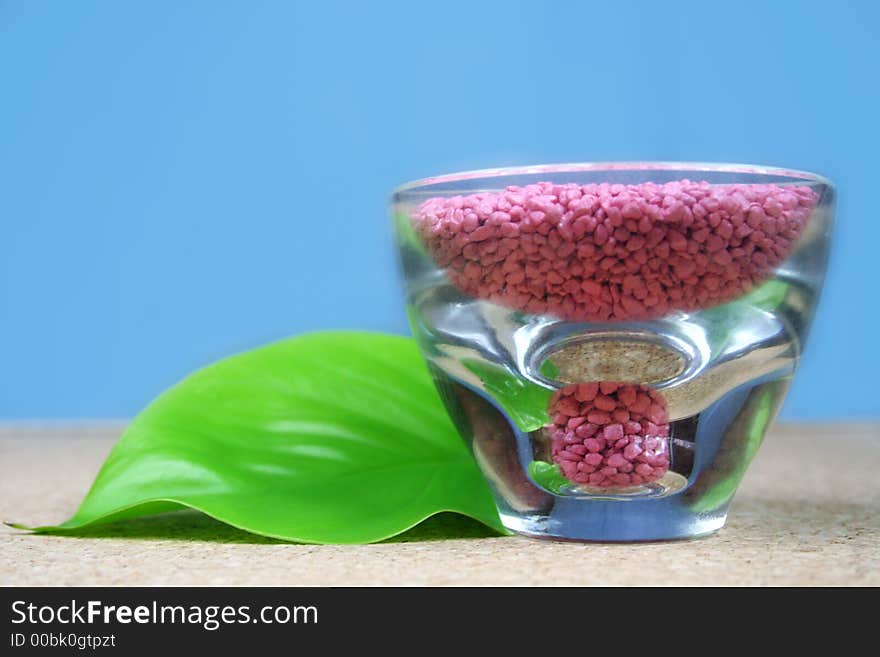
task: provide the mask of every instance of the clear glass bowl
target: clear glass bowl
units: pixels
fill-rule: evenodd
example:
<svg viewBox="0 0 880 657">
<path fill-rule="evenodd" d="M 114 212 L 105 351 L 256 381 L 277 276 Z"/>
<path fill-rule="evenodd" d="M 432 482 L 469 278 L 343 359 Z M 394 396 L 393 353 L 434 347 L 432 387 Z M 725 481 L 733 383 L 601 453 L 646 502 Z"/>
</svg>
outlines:
<svg viewBox="0 0 880 657">
<path fill-rule="evenodd" d="M 829 181 L 814 174 L 755 166 L 677 163 L 607 163 L 540 166 L 480 171 L 431 178 L 404 185 L 392 193 L 391 208 L 404 275 L 407 309 L 412 330 L 450 414 L 488 481 L 505 527 L 523 535 L 577 540 L 629 541 L 680 538 L 708 534 L 723 526 L 732 497 L 786 393 L 809 330 L 826 269 L 833 214 L 834 191 Z"/>
</svg>

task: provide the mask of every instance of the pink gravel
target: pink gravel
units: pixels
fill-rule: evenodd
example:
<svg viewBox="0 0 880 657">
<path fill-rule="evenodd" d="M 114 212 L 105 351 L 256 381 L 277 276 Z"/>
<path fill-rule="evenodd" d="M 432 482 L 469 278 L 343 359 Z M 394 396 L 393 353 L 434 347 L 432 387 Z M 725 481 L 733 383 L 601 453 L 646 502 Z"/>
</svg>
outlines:
<svg viewBox="0 0 880 657">
<path fill-rule="evenodd" d="M 551 400 L 549 410 L 552 422 L 548 427 L 552 442 L 552 458 L 567 478 L 576 483 L 596 487 L 623 487 L 639 485 L 656 481 L 668 471 L 670 463 L 669 442 L 669 427 L 665 401 L 660 393 L 642 385 L 611 382 L 572 384 L 555 393 Z M 614 410 L 610 413 L 605 410 L 597 411 L 597 402 L 603 399 L 613 400 Z"/>
<path fill-rule="evenodd" d="M 661 184 L 554 184 L 546 182 L 521 187 L 509 186 L 504 192 L 428 199 L 414 213 L 414 226 L 438 266 L 445 269 L 452 283 L 467 294 L 529 313 L 554 315 L 570 321 L 620 321 L 658 318 L 674 310 L 696 310 L 732 300 L 771 276 L 775 268 L 790 254 L 819 198 L 808 186 L 782 187 L 775 185 L 719 185 L 683 180 Z"/>
</svg>

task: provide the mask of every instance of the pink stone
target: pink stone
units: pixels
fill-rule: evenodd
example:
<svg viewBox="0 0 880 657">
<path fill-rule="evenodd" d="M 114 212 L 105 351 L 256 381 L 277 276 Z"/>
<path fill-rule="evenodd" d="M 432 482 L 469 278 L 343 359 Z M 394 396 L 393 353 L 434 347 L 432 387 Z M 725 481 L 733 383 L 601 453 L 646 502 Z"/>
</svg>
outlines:
<svg viewBox="0 0 880 657">
<path fill-rule="evenodd" d="M 624 435 L 623 425 L 616 423 L 614 424 L 610 424 L 605 426 L 603 431 L 603 435 L 605 439 L 611 441 L 611 440 L 616 441 L 622 438 Z"/>
<path fill-rule="evenodd" d="M 588 451 L 592 453 L 596 453 L 601 450 L 601 446 L 598 440 L 593 438 L 589 438 L 584 440 L 584 445 Z"/>
<path fill-rule="evenodd" d="M 629 405 L 630 412 L 644 413 L 648 411 L 651 403 L 650 397 L 644 393 L 638 393 L 636 400 Z"/>
<path fill-rule="evenodd" d="M 578 437 L 582 439 L 588 438 L 592 436 L 596 433 L 598 427 L 594 424 L 588 422 L 578 427 L 575 432 Z"/>
<path fill-rule="evenodd" d="M 665 407 L 660 404 L 654 403 L 650 405 L 647 414 L 648 418 L 655 424 L 664 424 L 667 420 L 667 415 Z"/>
<path fill-rule="evenodd" d="M 617 407 L 617 403 L 614 399 L 609 396 L 604 394 L 599 394 L 601 395 L 597 395 L 593 402 L 596 407 L 597 408 L 603 411 L 614 411 Z"/>
<path fill-rule="evenodd" d="M 488 239 L 496 234 L 495 227 L 484 225 L 477 228 L 470 233 L 469 236 L 471 242 L 480 242 Z"/>
<path fill-rule="evenodd" d="M 558 413 L 572 417 L 579 415 L 579 406 L 575 400 L 569 397 L 561 398 L 554 408 Z"/>
<path fill-rule="evenodd" d="M 653 319 L 674 310 L 696 310 L 732 300 L 767 278 L 794 249 L 819 199 L 809 186 L 786 188 L 771 184 L 712 185 L 682 180 L 661 184 L 614 185 L 617 195 L 601 185 L 537 183 L 500 192 L 428 199 L 413 213 L 414 228 L 437 264 L 462 292 L 530 313 L 551 314 L 571 321 L 621 321 Z M 652 280 L 658 284 L 647 295 L 645 291 Z M 675 276 L 657 275 L 671 268 Z"/>
<path fill-rule="evenodd" d="M 604 382 L 586 382 L 567 386 L 553 394 L 548 414 L 553 420 L 547 429 L 551 439 L 551 455 L 565 476 L 576 483 L 586 483 L 585 475 L 599 474 L 602 478 L 589 484 L 595 486 L 622 486 L 624 479 L 616 475 L 633 476 L 627 480 L 633 485 L 653 481 L 661 477 L 669 469 L 668 436 L 669 432 L 665 401 L 661 392 L 645 386 Z M 607 405 L 614 403 L 614 411 L 610 412 L 597 408 L 597 404 Z M 633 406 L 646 408 L 647 417 L 632 410 Z M 611 421 L 622 412 L 630 418 L 625 421 Z M 592 400 L 579 402 L 578 398 L 592 396 Z M 568 414 L 575 406 L 578 410 L 574 416 Z M 604 463 L 605 468 L 595 472 Z"/>
<path fill-rule="evenodd" d="M 625 406 L 631 406 L 635 402 L 637 395 L 637 390 L 635 386 L 629 385 L 621 387 L 618 392 L 618 400 Z"/>
<path fill-rule="evenodd" d="M 589 413 L 587 417 L 589 421 L 594 424 L 603 425 L 608 424 L 611 418 L 609 414 L 605 411 L 600 410 L 596 410 Z"/>
<path fill-rule="evenodd" d="M 595 382 L 590 383 L 581 383 L 577 385 L 577 390 L 575 394 L 576 399 L 580 402 L 588 402 L 594 400 L 599 389 L 599 384 Z"/>
</svg>

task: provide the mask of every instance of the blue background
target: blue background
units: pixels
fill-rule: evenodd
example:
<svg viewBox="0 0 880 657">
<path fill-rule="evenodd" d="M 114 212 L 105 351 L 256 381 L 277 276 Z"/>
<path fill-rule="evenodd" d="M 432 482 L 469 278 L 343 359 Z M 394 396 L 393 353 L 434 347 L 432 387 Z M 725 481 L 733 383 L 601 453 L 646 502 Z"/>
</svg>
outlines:
<svg viewBox="0 0 880 657">
<path fill-rule="evenodd" d="M 880 95 L 880 2 L 609 2 L 501 3 L 209 2 L 21 2 L 0 3 L 0 418 L 130 417 L 162 389 L 211 359 L 305 330 L 347 327 L 406 332 L 384 204 L 390 188 L 406 180 L 455 170 L 542 162 L 658 159 L 751 162 L 817 171 L 839 184 L 838 227 L 832 270 L 803 366 L 783 414 L 790 419 L 880 416 L 874 384 L 878 367 L 877 214 Z"/>
</svg>

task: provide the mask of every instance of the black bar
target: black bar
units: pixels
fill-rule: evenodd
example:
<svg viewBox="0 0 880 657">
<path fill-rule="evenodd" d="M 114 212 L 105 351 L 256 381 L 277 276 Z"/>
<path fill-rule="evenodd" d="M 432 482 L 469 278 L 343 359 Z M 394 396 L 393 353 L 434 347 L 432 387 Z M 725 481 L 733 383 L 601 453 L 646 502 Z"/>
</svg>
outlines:
<svg viewBox="0 0 880 657">
<path fill-rule="evenodd" d="M 520 648 L 532 642 L 552 655 L 587 642 L 594 646 L 609 638 L 639 645 L 645 637 L 655 642 L 671 633 L 681 638 L 690 631 L 670 614 L 693 603 L 695 592 L 648 589 L 499 588 L 102 588 L 0 588 L 0 653 L 4 656 L 39 650 L 84 654 L 107 650 L 124 654 L 153 650 L 171 655 L 195 645 L 199 651 L 243 649 L 251 653 L 272 653 L 283 646 L 287 655 L 306 647 L 410 647 L 413 654 L 427 646 L 465 648 L 474 637 L 489 638 L 498 648 L 503 642 Z M 754 595 L 744 590 L 713 590 L 698 593 L 702 603 L 688 613 L 688 626 L 728 633 L 731 616 L 722 602 L 735 603 L 741 614 L 754 603 L 743 604 L 742 595 Z M 829 607 L 828 598 L 841 598 L 839 591 L 823 597 L 821 606 L 802 590 L 779 590 L 774 593 L 802 626 L 812 614 L 827 627 L 831 609 L 841 609 L 837 602 Z M 768 616 L 773 633 L 784 631 L 785 623 L 777 616 Z M 760 627 L 760 618 L 750 612 L 750 635 Z"/>
</svg>

